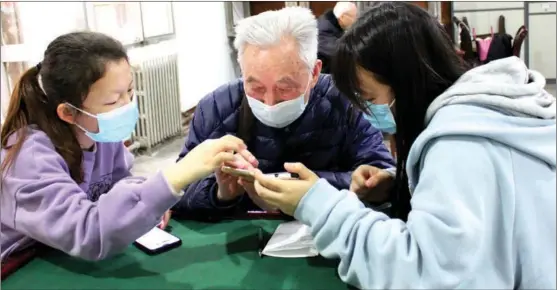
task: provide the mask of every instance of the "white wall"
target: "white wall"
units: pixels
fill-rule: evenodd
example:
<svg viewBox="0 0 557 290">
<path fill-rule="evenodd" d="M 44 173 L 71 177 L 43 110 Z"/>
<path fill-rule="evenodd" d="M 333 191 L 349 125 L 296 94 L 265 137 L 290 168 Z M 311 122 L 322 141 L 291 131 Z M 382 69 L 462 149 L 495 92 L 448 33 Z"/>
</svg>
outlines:
<svg viewBox="0 0 557 290">
<path fill-rule="evenodd" d="M 521 58 L 526 61 L 531 69 L 539 71 L 548 79 L 556 79 L 556 57 L 557 53 L 556 46 L 556 25 L 555 2 L 549 3 L 521 2 L 477 2 L 455 1 L 453 4 L 454 15 L 461 19 L 465 16 L 467 17 L 471 28 L 475 28 L 477 34 L 485 34 L 490 32 L 491 26 L 496 33 L 498 29 L 498 19 L 501 14 L 505 17 L 506 29 L 507 33 L 514 37 L 519 27 L 523 25 L 527 25 L 528 35 L 522 47 L 521 54 Z M 529 14 L 528 19 L 525 19 L 525 3 L 529 5 Z M 545 13 L 552 12 L 552 14 L 536 15 L 541 12 Z M 526 42 L 528 42 L 528 51 L 526 51 Z"/>
<path fill-rule="evenodd" d="M 548 79 L 555 79 L 557 74 L 556 70 L 557 62 L 557 55 L 556 6 L 556 2 L 548 3 L 539 3 L 529 2 L 529 25 L 528 23 L 529 35 L 525 41 L 529 41 L 529 64 L 531 68 L 540 72 Z"/>
<path fill-rule="evenodd" d="M 182 96 L 182 111 L 187 110 L 195 106 L 201 98 L 223 84 L 235 78 L 233 63 L 230 57 L 230 49 L 226 32 L 224 2 L 173 2 L 174 9 L 176 32 L 176 40 L 178 49 L 180 82 L 180 88 Z"/>
</svg>

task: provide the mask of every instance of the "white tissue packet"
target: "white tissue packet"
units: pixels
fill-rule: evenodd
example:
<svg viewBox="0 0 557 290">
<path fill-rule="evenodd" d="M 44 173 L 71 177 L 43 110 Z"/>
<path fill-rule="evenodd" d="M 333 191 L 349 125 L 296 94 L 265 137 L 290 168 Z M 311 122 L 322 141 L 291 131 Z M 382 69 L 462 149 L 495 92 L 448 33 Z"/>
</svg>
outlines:
<svg viewBox="0 0 557 290">
<path fill-rule="evenodd" d="M 268 256 L 287 258 L 298 258 L 319 256 L 319 254 L 314 245 L 313 238 L 310 232 L 310 228 L 298 221 L 292 221 L 280 224 L 263 250 L 261 254 Z"/>
</svg>

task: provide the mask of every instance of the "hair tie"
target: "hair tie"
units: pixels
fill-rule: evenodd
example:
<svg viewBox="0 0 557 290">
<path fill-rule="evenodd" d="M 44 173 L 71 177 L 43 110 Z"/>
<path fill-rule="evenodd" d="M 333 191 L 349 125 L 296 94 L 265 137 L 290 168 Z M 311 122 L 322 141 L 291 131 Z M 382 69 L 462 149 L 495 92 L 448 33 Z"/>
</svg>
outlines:
<svg viewBox="0 0 557 290">
<path fill-rule="evenodd" d="M 38 71 L 40 71 L 42 66 L 42 62 L 40 62 L 34 67 L 36 67 Z"/>
</svg>

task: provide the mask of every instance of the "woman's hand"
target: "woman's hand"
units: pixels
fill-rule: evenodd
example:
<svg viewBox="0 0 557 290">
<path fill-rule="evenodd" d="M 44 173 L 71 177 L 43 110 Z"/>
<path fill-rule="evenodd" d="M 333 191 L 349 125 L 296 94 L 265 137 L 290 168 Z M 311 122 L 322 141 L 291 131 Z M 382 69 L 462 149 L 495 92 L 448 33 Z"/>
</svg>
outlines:
<svg viewBox="0 0 557 290">
<path fill-rule="evenodd" d="M 251 182 L 242 178 L 240 178 L 239 177 L 238 184 L 242 186 L 245 191 L 254 204 L 258 206 L 261 209 L 268 212 L 274 212 L 278 210 L 277 208 L 266 203 L 256 192 L 254 182 Z"/>
<path fill-rule="evenodd" d="M 293 215 L 301 199 L 318 180 L 320 178 L 313 172 L 300 163 L 285 163 L 284 166 L 287 172 L 299 174 L 299 180 L 285 180 L 264 176 L 261 171 L 257 170 L 255 174 L 255 181 L 254 185 L 257 193 L 264 201 L 270 205 L 278 208 L 286 214 Z"/>
<path fill-rule="evenodd" d="M 389 192 L 394 183 L 394 177 L 386 171 L 370 165 L 360 165 L 353 173 L 350 187 L 350 191 L 356 193 L 360 200 L 371 202 L 382 202 L 386 201 L 389 195 Z"/>
<path fill-rule="evenodd" d="M 250 158 L 251 154 L 247 151 L 246 146 L 242 140 L 229 134 L 218 139 L 210 139 L 203 142 L 190 151 L 186 156 L 173 166 L 171 166 L 164 170 L 163 173 L 169 183 L 175 191 L 180 191 L 186 186 L 213 173 L 216 169 L 221 167 L 226 162 L 235 162 L 234 151 L 246 158 Z"/>
</svg>

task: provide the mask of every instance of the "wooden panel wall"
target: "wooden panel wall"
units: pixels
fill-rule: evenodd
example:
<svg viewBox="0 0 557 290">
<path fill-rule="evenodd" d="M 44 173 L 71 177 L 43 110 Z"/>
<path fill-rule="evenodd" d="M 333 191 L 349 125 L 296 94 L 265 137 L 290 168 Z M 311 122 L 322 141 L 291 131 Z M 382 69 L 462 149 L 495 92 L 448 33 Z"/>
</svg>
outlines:
<svg viewBox="0 0 557 290">
<path fill-rule="evenodd" d="M 337 2 L 331 1 L 311 1 L 310 3 L 309 1 L 310 7 L 309 7 L 317 18 L 318 17 L 320 16 L 325 12 L 330 9 L 332 10 Z"/>
<path fill-rule="evenodd" d="M 250 1 L 250 14 L 252 15 L 256 15 L 263 12 L 270 10 L 277 10 L 281 9 L 285 7 L 285 2 L 283 1 Z"/>
</svg>

